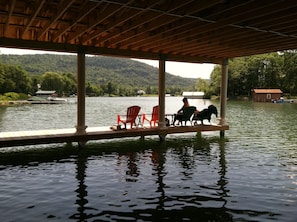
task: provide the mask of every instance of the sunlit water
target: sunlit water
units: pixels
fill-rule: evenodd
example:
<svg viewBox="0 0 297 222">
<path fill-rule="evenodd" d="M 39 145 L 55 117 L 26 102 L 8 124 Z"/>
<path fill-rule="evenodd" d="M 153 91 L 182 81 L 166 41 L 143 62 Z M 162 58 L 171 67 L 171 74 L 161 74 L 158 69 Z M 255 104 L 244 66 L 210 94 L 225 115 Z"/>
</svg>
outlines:
<svg viewBox="0 0 297 222">
<path fill-rule="evenodd" d="M 0 149 L 0 209 L 1 221 L 175 221 L 297 221 L 297 104 L 276 104 L 228 101 L 227 113 L 230 130 L 225 133 L 225 139 L 220 139 L 218 132 L 202 133 L 202 138 L 193 133 L 169 135 L 165 143 L 160 143 L 158 137 L 152 136 L 140 141 L 136 138 L 104 141 L 93 141 L 88 143 L 84 150 L 78 151 L 77 145 L 69 146 L 62 144 L 8 148 Z M 52 105 L 17 106 L 0 108 L 0 130 L 5 131 L 67 128 L 76 126 L 76 104 Z M 149 98 L 136 97 L 134 98 L 87 98 L 86 121 L 87 126 L 108 126 L 116 123 L 116 114 L 125 112 L 127 106 L 136 104 L 142 106 L 142 112 L 150 113 L 152 108 L 158 101 L 157 97 Z M 173 113 L 182 106 L 181 97 L 167 97 L 166 102 L 166 113 Z M 202 109 L 212 103 L 219 108 L 218 101 L 206 101 L 190 100 L 190 104 Z M 212 122 L 218 121 L 213 117 Z"/>
</svg>

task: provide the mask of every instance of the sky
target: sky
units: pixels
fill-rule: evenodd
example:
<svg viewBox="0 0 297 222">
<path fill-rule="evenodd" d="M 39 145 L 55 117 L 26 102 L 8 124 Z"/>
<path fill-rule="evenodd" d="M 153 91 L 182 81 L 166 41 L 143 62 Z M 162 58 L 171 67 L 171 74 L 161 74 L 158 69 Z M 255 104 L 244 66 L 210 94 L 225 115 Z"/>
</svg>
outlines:
<svg viewBox="0 0 297 222">
<path fill-rule="evenodd" d="M 169 62 L 169 61 L 165 63 L 165 71 L 168 73 L 178 76 L 186 78 L 196 78 L 209 79 L 212 71 L 215 65 L 213 64 L 196 64 L 192 63 L 174 62 Z M 44 51 L 32 50 L 15 49 L 11 48 L 0 48 L 0 54 L 43 54 L 47 53 L 60 54 L 57 52 Z M 158 67 L 158 63 L 159 64 L 157 60 L 145 60 L 135 59 L 138 61 L 143 62 L 149 65 L 156 67 Z"/>
</svg>

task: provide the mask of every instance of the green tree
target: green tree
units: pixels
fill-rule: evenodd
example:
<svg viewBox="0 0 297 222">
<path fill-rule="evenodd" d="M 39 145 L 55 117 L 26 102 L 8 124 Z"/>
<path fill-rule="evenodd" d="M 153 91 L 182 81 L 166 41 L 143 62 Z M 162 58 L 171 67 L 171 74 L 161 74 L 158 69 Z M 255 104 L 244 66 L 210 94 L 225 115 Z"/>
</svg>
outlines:
<svg viewBox="0 0 297 222">
<path fill-rule="evenodd" d="M 211 92 L 206 91 L 206 93 L 214 95 L 219 95 L 220 93 L 220 88 L 221 72 L 221 67 L 220 65 L 216 65 L 210 76 L 210 86 L 209 91 Z"/>
<path fill-rule="evenodd" d="M 198 80 L 196 82 L 196 90 L 202 92 L 206 93 L 205 94 L 205 97 L 210 97 L 212 94 L 213 93 L 210 88 L 211 82 L 208 80 L 200 78 L 198 78 Z"/>
<path fill-rule="evenodd" d="M 115 83 L 111 81 L 109 81 L 104 87 L 104 92 L 108 94 L 109 96 L 114 95 L 118 94 L 117 93 L 117 88 Z"/>
<path fill-rule="evenodd" d="M 6 66 L 1 64 L 0 67 L 0 93 L 3 94 L 7 92 L 11 92 L 11 88 L 12 89 L 15 87 L 14 82 L 9 76 L 6 69 Z"/>
<path fill-rule="evenodd" d="M 297 70 L 297 51 L 295 50 L 290 50 L 282 52 L 283 60 L 283 72 L 281 73 L 281 77 L 284 90 L 289 93 L 293 95 L 297 95 L 297 74 L 296 76 Z"/>
<path fill-rule="evenodd" d="M 38 90 L 38 86 L 41 82 L 41 76 L 39 75 L 34 75 L 32 76 L 31 77 L 31 81 L 32 83 L 30 92 L 32 95 Z"/>
<path fill-rule="evenodd" d="M 77 90 L 76 91 L 77 85 L 77 81 L 76 76 L 72 73 L 62 73 L 62 75 L 64 83 L 63 91 L 68 95 L 72 94 L 76 94 Z"/>
<path fill-rule="evenodd" d="M 64 84 L 64 78 L 59 74 L 55 72 L 45 72 L 41 77 L 41 88 L 44 90 L 54 90 L 58 93 L 57 94 L 61 95 L 63 94 Z"/>
<path fill-rule="evenodd" d="M 284 84 L 284 72 L 282 68 L 283 66 L 283 57 L 278 53 L 269 53 L 260 55 L 237 58 L 229 60 L 228 71 L 228 96 L 232 97 L 241 96 L 249 96 L 253 88 L 281 88 Z M 221 66 L 216 66 L 213 71 L 211 75 L 211 80 L 210 89 L 212 89 L 212 93 L 216 94 L 219 93 L 220 87 Z"/>
<path fill-rule="evenodd" d="M 24 93 L 26 94 L 30 91 L 31 83 L 31 79 L 27 72 L 25 72 L 22 68 L 18 67 L 5 65 L 1 65 L 0 68 L 0 93 L 2 94 L 8 92 Z"/>
<path fill-rule="evenodd" d="M 103 91 L 101 87 L 99 85 L 99 87 L 94 84 L 93 84 L 89 82 L 86 85 L 86 94 L 90 96 L 99 96 L 103 95 Z"/>
<path fill-rule="evenodd" d="M 28 74 L 22 68 L 18 67 L 8 66 L 7 68 L 7 72 L 10 73 L 10 77 L 14 82 L 15 87 L 13 90 L 13 92 L 20 93 L 28 93 L 29 90 L 31 85 L 31 80 Z"/>
</svg>

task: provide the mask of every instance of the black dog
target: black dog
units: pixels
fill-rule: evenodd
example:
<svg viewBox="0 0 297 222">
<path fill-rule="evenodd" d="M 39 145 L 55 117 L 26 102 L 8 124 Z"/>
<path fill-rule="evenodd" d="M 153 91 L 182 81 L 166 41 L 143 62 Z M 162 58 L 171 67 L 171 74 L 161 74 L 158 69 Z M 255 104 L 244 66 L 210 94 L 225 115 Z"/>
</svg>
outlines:
<svg viewBox="0 0 297 222">
<path fill-rule="evenodd" d="M 209 123 L 211 119 L 211 115 L 214 114 L 215 114 L 217 118 L 218 115 L 218 112 L 216 107 L 213 105 L 209 105 L 207 109 L 204 109 L 198 113 L 193 115 L 192 121 L 196 121 L 194 123 L 194 125 L 197 125 L 197 121 L 201 121 L 201 124 L 203 124 L 203 119 L 208 119 Z"/>
</svg>

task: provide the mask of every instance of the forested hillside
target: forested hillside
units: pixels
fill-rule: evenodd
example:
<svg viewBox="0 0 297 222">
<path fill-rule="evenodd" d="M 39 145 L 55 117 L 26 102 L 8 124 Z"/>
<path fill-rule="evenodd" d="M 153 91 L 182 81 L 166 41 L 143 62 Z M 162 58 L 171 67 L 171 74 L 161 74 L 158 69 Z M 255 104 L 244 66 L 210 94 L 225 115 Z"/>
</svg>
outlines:
<svg viewBox="0 0 297 222">
<path fill-rule="evenodd" d="M 55 90 L 60 94 L 67 95 L 76 93 L 77 80 L 76 79 L 77 60 L 75 55 L 67 55 L 40 54 L 36 55 L 0 55 L 0 94 L 11 92 L 30 94 L 36 92 L 36 85 L 41 84 L 43 90 Z M 228 94 L 229 98 L 251 95 L 251 90 L 255 88 L 280 88 L 287 95 L 297 95 L 297 50 L 287 50 L 289 51 L 278 52 L 252 56 L 230 59 L 228 67 Z M 88 56 L 86 59 L 86 93 L 89 95 L 99 96 L 106 95 L 116 95 L 129 96 L 138 94 L 139 91 L 143 90 L 148 94 L 158 94 L 158 69 L 140 62 L 128 59 L 98 56 Z M 219 95 L 220 91 L 221 65 L 217 65 L 213 70 L 210 80 L 200 79 L 190 79 L 178 77 L 170 74 L 166 74 L 166 93 L 177 95 L 181 95 L 183 91 L 203 91 L 207 97 L 214 95 Z"/>
<path fill-rule="evenodd" d="M 297 50 L 286 50 L 288 51 L 277 52 L 231 59 L 230 58 L 228 66 L 228 98 L 235 98 L 243 96 L 251 96 L 252 89 L 261 88 L 272 89 L 279 88 L 287 96 L 297 96 Z M 221 66 L 217 65 L 214 69 L 211 75 L 211 78 L 209 82 L 204 81 L 200 79 L 197 82 L 197 88 L 209 95 L 219 95 L 220 91 Z"/>
<path fill-rule="evenodd" d="M 122 87 L 128 86 L 141 88 L 150 86 L 153 87 L 158 87 L 158 69 L 143 63 L 129 59 L 100 56 L 86 56 L 86 78 L 89 83 L 97 85 L 104 84 L 111 82 Z M 0 55 L 0 63 L 8 65 L 19 66 L 28 72 L 30 76 L 41 75 L 47 72 L 70 73 L 77 74 L 77 59 L 76 55 L 65 55 L 43 54 L 37 54 L 35 55 Z M 196 79 L 182 78 L 170 74 L 166 74 L 166 85 L 172 87 L 177 87 L 187 89 L 192 89 L 196 83 Z"/>
</svg>

